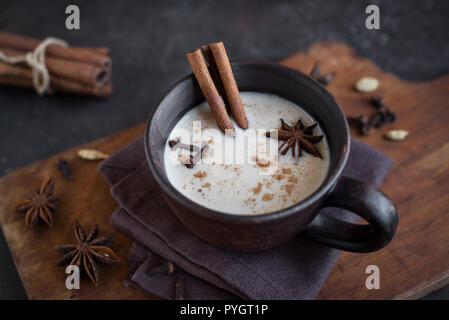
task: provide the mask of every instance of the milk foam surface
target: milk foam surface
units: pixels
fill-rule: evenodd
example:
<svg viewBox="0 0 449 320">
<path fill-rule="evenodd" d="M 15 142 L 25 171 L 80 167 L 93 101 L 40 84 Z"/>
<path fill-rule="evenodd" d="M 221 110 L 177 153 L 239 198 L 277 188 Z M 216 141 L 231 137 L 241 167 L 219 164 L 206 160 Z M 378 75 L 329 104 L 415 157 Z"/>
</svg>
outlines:
<svg viewBox="0 0 449 320">
<path fill-rule="evenodd" d="M 329 166 L 329 152 L 326 137 L 316 145 L 323 158 L 314 157 L 303 150 L 302 155 L 299 159 L 293 158 L 290 149 L 285 156 L 270 151 L 275 151 L 282 142 L 265 137 L 265 130 L 276 129 L 281 125 L 280 118 L 293 126 L 300 117 L 306 127 L 317 122 L 312 117 L 294 103 L 278 96 L 265 93 L 241 92 L 241 96 L 249 122 L 249 129 L 244 131 L 233 121 L 237 133 L 234 137 L 224 136 L 219 129 L 206 101 L 193 108 L 182 117 L 171 133 L 168 140 L 181 137 L 181 142 L 198 146 L 210 145 L 201 163 L 195 165 L 191 170 L 181 163 L 190 156 L 190 151 L 172 150 L 167 143 L 164 156 L 166 173 L 171 184 L 186 197 L 203 206 L 221 212 L 239 215 L 256 215 L 277 211 L 291 206 L 303 200 L 313 193 L 324 182 Z M 246 143 L 236 143 L 236 140 L 243 141 L 245 135 L 249 136 L 251 132 L 256 133 L 250 138 L 246 138 Z M 314 135 L 324 135 L 319 125 L 314 130 Z M 256 129 L 265 129 L 258 133 Z"/>
</svg>

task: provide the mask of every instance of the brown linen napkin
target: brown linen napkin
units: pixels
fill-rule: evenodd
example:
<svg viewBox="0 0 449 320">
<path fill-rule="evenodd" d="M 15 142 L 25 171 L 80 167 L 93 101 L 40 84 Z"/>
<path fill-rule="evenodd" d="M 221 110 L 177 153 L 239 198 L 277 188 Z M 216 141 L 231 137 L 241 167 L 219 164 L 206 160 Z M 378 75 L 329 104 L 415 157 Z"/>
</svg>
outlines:
<svg viewBox="0 0 449 320">
<path fill-rule="evenodd" d="M 152 176 L 146 162 L 143 144 L 142 136 L 104 161 L 100 167 L 100 171 L 111 186 L 111 193 L 121 207 L 112 214 L 111 222 L 116 228 L 133 238 L 137 242 L 130 252 L 130 259 L 134 266 L 131 271 L 128 282 L 156 295 L 170 299 L 174 296 L 174 282 L 176 277 L 185 278 L 185 299 L 229 299 L 233 298 L 254 299 L 314 299 L 318 293 L 341 252 L 316 243 L 300 236 L 283 245 L 266 251 L 254 253 L 241 253 L 226 251 L 208 244 L 195 236 L 179 222 L 166 203 L 156 182 Z M 363 180 L 378 187 L 392 166 L 392 159 L 369 146 L 353 139 L 349 159 L 343 175 Z M 162 263 L 165 259 L 172 261 L 178 268 L 173 275 L 147 275 L 147 269 Z M 343 209 L 327 208 L 322 211 L 355 223 L 359 218 Z"/>
</svg>

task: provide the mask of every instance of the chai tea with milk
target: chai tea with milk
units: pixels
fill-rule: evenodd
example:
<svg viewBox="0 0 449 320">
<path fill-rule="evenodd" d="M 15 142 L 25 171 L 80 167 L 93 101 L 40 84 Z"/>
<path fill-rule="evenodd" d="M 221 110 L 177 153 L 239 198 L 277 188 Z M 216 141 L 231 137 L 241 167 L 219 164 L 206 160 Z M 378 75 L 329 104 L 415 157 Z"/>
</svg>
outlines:
<svg viewBox="0 0 449 320">
<path fill-rule="evenodd" d="M 164 155 L 164 162 L 166 173 L 171 184 L 182 194 L 191 200 L 207 208 L 225 213 L 237 215 L 258 215 L 282 210 L 300 202 L 317 190 L 327 175 L 330 159 L 328 144 L 321 128 L 313 118 L 296 104 L 279 96 L 266 93 L 248 92 L 240 92 L 249 125 L 247 131 L 235 126 L 235 134 L 231 136 L 224 135 L 219 129 L 206 101 L 188 111 L 177 123 L 168 137 Z M 302 140 L 296 139 L 298 133 Z"/>
</svg>

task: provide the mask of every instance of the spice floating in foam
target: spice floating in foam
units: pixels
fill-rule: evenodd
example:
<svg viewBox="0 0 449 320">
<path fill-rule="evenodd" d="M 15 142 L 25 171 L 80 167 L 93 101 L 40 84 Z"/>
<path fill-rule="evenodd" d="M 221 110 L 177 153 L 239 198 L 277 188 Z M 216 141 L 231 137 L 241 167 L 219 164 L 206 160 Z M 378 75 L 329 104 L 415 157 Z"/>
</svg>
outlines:
<svg viewBox="0 0 449 320">
<path fill-rule="evenodd" d="M 187 168 L 192 169 L 203 157 L 205 153 L 210 149 L 208 144 L 204 145 L 201 149 L 197 146 L 190 144 L 181 143 L 181 139 L 178 137 L 167 142 L 171 150 L 174 151 L 179 149 L 184 150 L 189 152 L 189 155 L 185 157 L 180 156 L 180 160 Z"/>
<path fill-rule="evenodd" d="M 293 158 L 302 156 L 302 151 L 303 149 L 307 152 L 317 157 L 322 158 L 322 156 L 314 144 L 320 142 L 324 137 L 324 135 L 316 136 L 313 135 L 313 130 L 318 124 L 316 123 L 312 125 L 305 127 L 301 119 L 298 120 L 295 125 L 289 126 L 281 117 L 281 128 L 278 129 L 278 139 L 284 141 L 279 148 L 282 155 L 285 155 L 291 148 Z M 270 138 L 271 133 L 267 131 L 266 136 Z"/>
</svg>

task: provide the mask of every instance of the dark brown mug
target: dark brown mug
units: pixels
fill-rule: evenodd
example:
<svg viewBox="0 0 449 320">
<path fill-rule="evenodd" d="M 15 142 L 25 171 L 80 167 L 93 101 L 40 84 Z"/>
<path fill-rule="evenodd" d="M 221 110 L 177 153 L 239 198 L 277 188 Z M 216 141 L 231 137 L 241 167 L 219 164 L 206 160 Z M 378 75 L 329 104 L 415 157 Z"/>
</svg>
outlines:
<svg viewBox="0 0 449 320">
<path fill-rule="evenodd" d="M 194 77 L 190 75 L 176 83 L 164 96 L 148 120 L 145 135 L 145 150 L 150 169 L 171 209 L 181 222 L 196 235 L 209 243 L 227 249 L 239 251 L 260 251 L 282 244 L 300 233 L 328 246 L 352 252 L 369 252 L 381 249 L 390 242 L 393 237 L 398 224 L 398 215 L 393 203 L 381 192 L 365 182 L 342 176 L 342 172 L 346 164 L 349 152 L 350 137 L 348 125 L 344 114 L 336 101 L 326 89 L 306 75 L 290 68 L 273 63 L 250 61 L 232 62 L 232 68 L 240 91 L 255 91 L 276 94 L 299 105 L 319 122 L 327 137 L 330 153 L 330 167 L 325 181 L 312 195 L 291 207 L 267 214 L 247 216 L 228 214 L 203 207 L 183 195 L 172 186 L 167 177 L 164 165 L 164 152 L 169 134 L 181 117 L 189 110 L 203 101 L 204 97 Z M 355 213 L 366 220 L 369 224 L 353 224 L 319 213 L 323 207 L 336 207 L 346 209 Z"/>
</svg>

